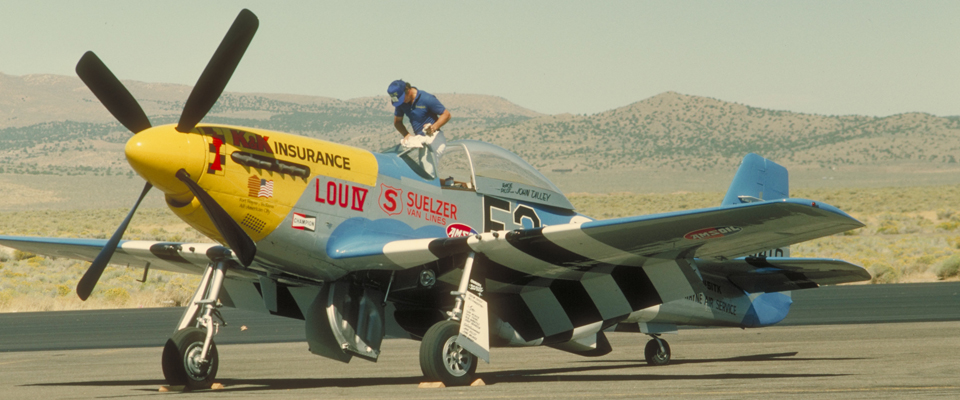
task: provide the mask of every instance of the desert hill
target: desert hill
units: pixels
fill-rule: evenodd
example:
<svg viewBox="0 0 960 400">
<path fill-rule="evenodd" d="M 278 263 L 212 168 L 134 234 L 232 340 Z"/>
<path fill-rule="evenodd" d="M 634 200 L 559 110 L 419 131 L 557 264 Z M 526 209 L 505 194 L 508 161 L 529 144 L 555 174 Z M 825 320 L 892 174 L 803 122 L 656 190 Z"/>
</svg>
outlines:
<svg viewBox="0 0 960 400">
<path fill-rule="evenodd" d="M 656 168 L 711 170 L 717 167 L 735 167 L 744 154 L 753 151 L 791 167 L 860 166 L 905 162 L 942 164 L 955 163 L 960 149 L 960 121 L 956 118 L 944 118 L 922 113 L 901 114 L 882 118 L 859 116 L 826 116 L 767 110 L 714 99 L 668 92 L 620 108 L 588 116 L 561 115 L 540 117 L 490 131 L 469 135 L 517 150 L 524 159 L 535 160 L 540 168 L 582 170 Z"/>
<path fill-rule="evenodd" d="M 468 138 L 492 142 L 515 152 L 559 182 L 564 190 L 585 191 L 635 190 L 628 186 L 605 187 L 593 177 L 626 175 L 656 178 L 663 175 L 656 171 L 676 172 L 701 171 L 700 177 L 722 172 L 728 177 L 746 152 L 755 152 L 787 166 L 792 172 L 819 171 L 874 171 L 881 182 L 891 170 L 922 174 L 960 171 L 960 118 L 911 113 L 884 117 L 815 115 L 764 109 L 710 98 L 667 92 L 619 108 L 591 115 L 544 115 L 524 108 L 499 97 L 467 94 L 437 94 L 455 116 L 445 130 L 450 139 Z M 49 75 L 12 76 L 0 74 L 0 173 L 71 175 L 133 175 L 123 158 L 122 147 L 129 136 L 77 77 Z M 392 109 L 384 96 L 342 100 L 324 97 L 277 94 L 226 92 L 203 121 L 284 131 L 358 146 L 377 151 L 394 145 L 398 138 L 392 126 Z M 191 87 L 179 85 L 124 81 L 155 125 L 176 122 Z M 913 182 L 912 176 L 901 181 Z"/>
</svg>

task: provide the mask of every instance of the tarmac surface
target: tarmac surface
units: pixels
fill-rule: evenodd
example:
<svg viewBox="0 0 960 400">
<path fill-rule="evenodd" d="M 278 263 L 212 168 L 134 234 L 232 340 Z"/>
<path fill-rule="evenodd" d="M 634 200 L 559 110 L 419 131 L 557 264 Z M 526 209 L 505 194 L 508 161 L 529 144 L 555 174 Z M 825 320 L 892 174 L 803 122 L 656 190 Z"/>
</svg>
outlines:
<svg viewBox="0 0 960 400">
<path fill-rule="evenodd" d="M 794 292 L 795 307 L 783 325 L 758 329 L 685 329 L 665 337 L 671 344 L 673 359 L 669 366 L 651 367 L 641 360 L 646 336 L 628 333 L 608 333 L 614 352 L 600 358 L 585 358 L 546 348 L 492 349 L 492 364 L 481 364 L 477 375 L 487 384 L 482 387 L 419 389 L 418 341 L 386 339 L 379 363 L 357 360 L 347 365 L 310 354 L 302 340 L 302 324 L 267 316 L 257 318 L 235 310 L 227 318 L 235 332 L 224 332 L 217 338 L 221 364 L 217 380 L 225 388 L 192 393 L 188 396 L 232 398 L 683 398 L 805 398 L 820 396 L 827 398 L 960 398 L 960 283 L 833 287 Z M 179 317 L 180 309 L 0 314 L 0 393 L 3 399 L 38 398 L 98 398 L 186 395 L 157 391 L 164 383 L 159 363 L 163 343 Z M 107 329 L 125 340 L 95 334 Z M 241 333 L 240 324 L 250 325 Z"/>
</svg>

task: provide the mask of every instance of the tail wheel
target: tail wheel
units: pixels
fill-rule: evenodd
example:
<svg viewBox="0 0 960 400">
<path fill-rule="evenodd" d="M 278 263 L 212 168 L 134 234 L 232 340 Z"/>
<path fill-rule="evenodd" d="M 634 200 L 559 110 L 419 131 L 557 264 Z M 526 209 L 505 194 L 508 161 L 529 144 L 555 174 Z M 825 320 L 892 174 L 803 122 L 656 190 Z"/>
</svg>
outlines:
<svg viewBox="0 0 960 400">
<path fill-rule="evenodd" d="M 441 321 L 430 328 L 423 337 L 420 349 L 420 365 L 426 379 L 430 381 L 441 381 L 447 386 L 464 386 L 472 383 L 478 364 L 478 360 L 476 356 L 468 352 L 455 342 L 459 335 L 459 323 L 452 321 Z"/>
<path fill-rule="evenodd" d="M 666 365 L 670 362 L 671 354 L 669 344 L 664 340 L 655 338 L 647 342 L 644 353 L 645 355 L 645 359 L 650 366 L 659 366 Z"/>
<path fill-rule="evenodd" d="M 206 335 L 204 330 L 197 328 L 187 328 L 177 332 L 165 345 L 162 357 L 162 370 L 168 384 L 172 386 L 184 385 L 189 389 L 209 389 L 213 383 L 217 373 L 219 364 L 218 353 L 215 343 L 211 342 L 206 361 L 200 358 Z"/>
</svg>

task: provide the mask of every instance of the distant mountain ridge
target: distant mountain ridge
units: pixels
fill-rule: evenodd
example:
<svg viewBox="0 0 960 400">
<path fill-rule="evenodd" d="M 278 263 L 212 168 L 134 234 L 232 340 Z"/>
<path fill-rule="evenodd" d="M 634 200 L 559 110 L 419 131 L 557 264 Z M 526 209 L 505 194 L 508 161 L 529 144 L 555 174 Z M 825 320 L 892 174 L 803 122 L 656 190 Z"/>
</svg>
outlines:
<svg viewBox="0 0 960 400">
<path fill-rule="evenodd" d="M 863 167 L 904 162 L 918 167 L 956 165 L 960 147 L 960 118 L 911 113 L 882 117 L 850 116 L 827 116 L 768 110 L 710 98 L 667 92 L 619 108 L 592 115 L 543 115 L 494 96 L 463 94 L 437 94 L 455 117 L 445 128 L 449 139 L 467 138 L 490 142 L 512 150 L 542 171 L 605 172 L 666 169 L 711 171 L 733 169 L 746 152 L 755 152 L 792 168 Z M 50 75 L 10 76 L 0 73 L 0 172 L 21 173 L 133 175 L 121 151 L 130 133 L 120 126 L 77 77 Z M 203 122 L 231 124 L 289 132 L 353 145 L 377 151 L 395 144 L 399 138 L 392 125 L 392 110 L 385 96 L 341 100 L 323 97 L 253 93 L 225 93 Z M 177 122 L 190 86 L 124 81 L 155 125 Z"/>
<path fill-rule="evenodd" d="M 589 116 L 556 115 L 540 117 L 479 134 L 469 134 L 515 150 L 524 158 L 539 161 L 541 167 L 582 169 L 633 168 L 683 168 L 709 171 L 717 166 L 736 166 L 745 153 L 755 152 L 789 166 L 868 165 L 893 162 L 956 163 L 960 146 L 960 119 L 920 113 L 899 114 L 887 117 L 843 116 L 826 116 L 769 110 L 708 98 L 668 92 L 623 107 Z M 511 146 L 515 141 L 536 146 Z"/>
</svg>

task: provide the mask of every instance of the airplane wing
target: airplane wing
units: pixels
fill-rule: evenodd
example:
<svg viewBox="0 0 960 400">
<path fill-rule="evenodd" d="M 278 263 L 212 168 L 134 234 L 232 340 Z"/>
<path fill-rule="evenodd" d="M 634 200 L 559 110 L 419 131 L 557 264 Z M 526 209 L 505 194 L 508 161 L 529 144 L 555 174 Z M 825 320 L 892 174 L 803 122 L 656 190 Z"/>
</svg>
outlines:
<svg viewBox="0 0 960 400">
<path fill-rule="evenodd" d="M 292 280 L 276 277 L 277 286 L 271 297 L 264 294 L 256 285 L 261 283 L 261 274 L 251 269 L 232 268 L 224 281 L 220 299 L 225 306 L 295 318 L 304 319 L 300 310 L 308 308 L 319 290 L 319 284 L 305 284 L 304 280 Z M 121 241 L 110 261 L 110 265 L 122 265 L 198 275 L 202 275 L 210 262 L 221 258 L 226 248 L 215 243 L 185 243 L 146 241 Z M 107 243 L 106 239 L 87 239 L 10 236 L 0 235 L 0 245 L 47 256 L 92 261 Z M 277 297 L 291 300 L 286 303 L 276 301 Z"/>
<path fill-rule="evenodd" d="M 699 261 L 697 265 L 703 273 L 724 277 L 744 291 L 751 293 L 786 291 L 813 288 L 826 284 L 830 285 L 868 280 L 872 277 L 864 268 L 841 260 L 816 258 L 785 258 L 763 257 L 747 257 L 738 259 L 719 262 Z"/>
<path fill-rule="evenodd" d="M 800 199 L 781 199 L 662 214 L 556 225 L 524 230 L 490 232 L 458 238 L 418 238 L 400 231 L 392 234 L 368 229 L 371 223 L 356 223 L 358 230 L 339 232 L 340 237 L 328 242 L 327 254 L 346 265 L 361 265 L 376 269 L 409 269 L 438 261 L 447 268 L 461 254 L 477 252 L 473 273 L 485 278 L 484 293 L 491 306 L 503 312 L 501 318 L 512 326 L 524 340 L 561 340 L 572 332 L 588 332 L 618 320 L 635 311 L 694 295 L 702 283 L 691 262 L 699 265 L 701 261 L 722 262 L 746 255 L 862 227 L 860 222 L 834 207 Z M 740 279 L 745 285 L 752 278 L 755 282 L 753 288 L 784 286 L 797 275 L 785 274 L 758 279 L 749 273 Z M 454 266 L 450 273 L 438 275 L 438 279 L 455 284 L 461 277 Z M 800 262 L 781 263 L 783 267 L 813 267 Z M 731 271 L 735 264 L 724 264 Z"/>
<path fill-rule="evenodd" d="M 111 264 L 143 267 L 149 263 L 151 268 L 183 273 L 202 274 L 206 265 L 212 260 L 207 252 L 223 248 L 217 244 L 205 243 L 181 243 L 146 241 L 122 241 L 111 260 Z M 0 245 L 18 249 L 24 251 L 49 256 L 92 261 L 107 243 L 106 239 L 88 239 L 6 236 L 0 235 Z"/>
<path fill-rule="evenodd" d="M 703 259 L 724 260 L 736 258 L 767 249 L 777 248 L 865 226 L 836 207 L 803 199 L 782 199 L 731 206 L 551 226 L 507 232 L 490 232 L 464 238 L 429 238 L 407 239 L 384 235 L 359 240 L 366 235 L 358 234 L 356 240 L 334 242 L 326 249 L 331 257 L 342 260 L 366 260 L 371 267 L 390 268 L 409 268 L 435 261 L 453 254 L 475 251 L 495 262 L 535 276 L 556 278 L 573 269 L 583 270 L 605 265 L 641 266 L 651 258 L 675 258 L 679 254 Z"/>
</svg>

